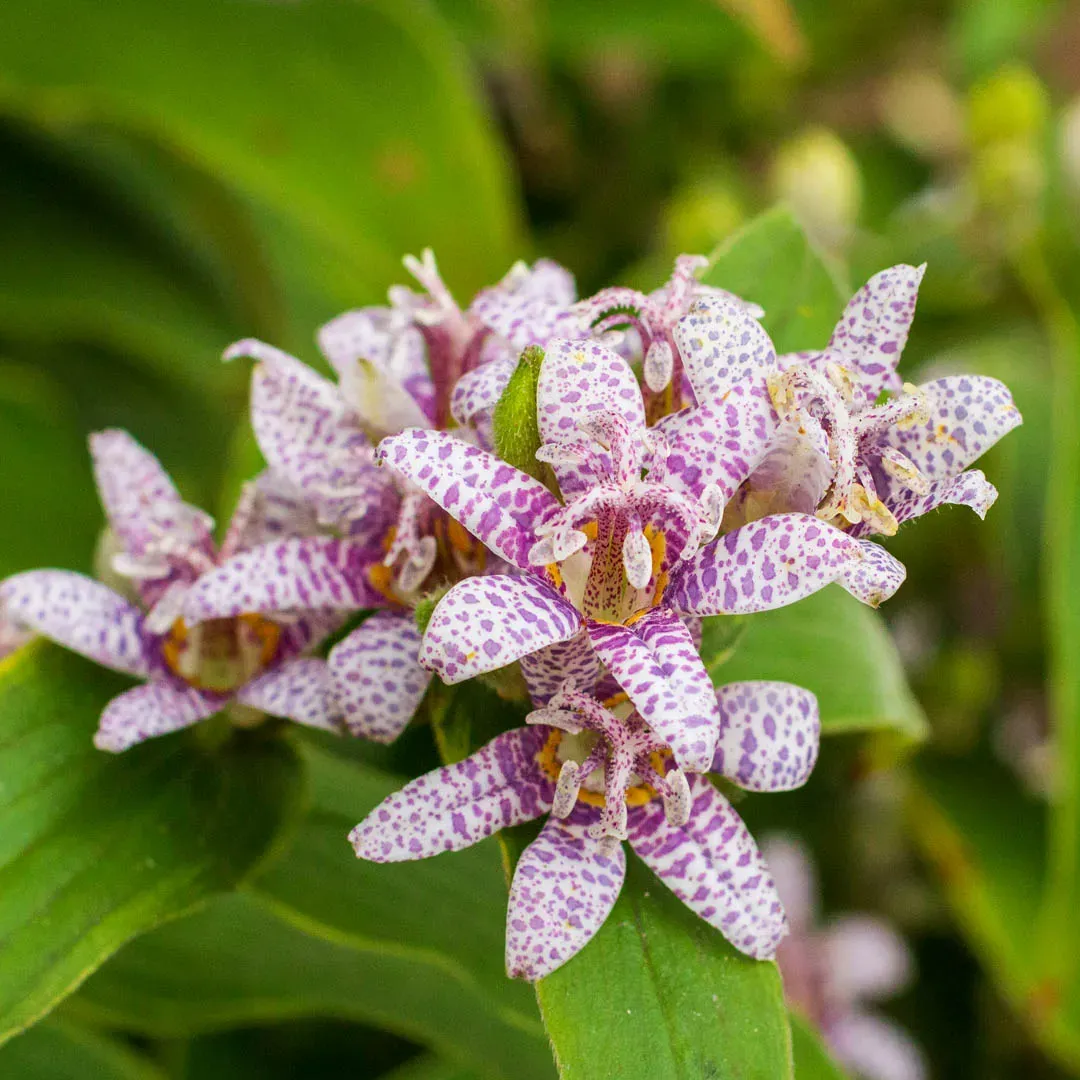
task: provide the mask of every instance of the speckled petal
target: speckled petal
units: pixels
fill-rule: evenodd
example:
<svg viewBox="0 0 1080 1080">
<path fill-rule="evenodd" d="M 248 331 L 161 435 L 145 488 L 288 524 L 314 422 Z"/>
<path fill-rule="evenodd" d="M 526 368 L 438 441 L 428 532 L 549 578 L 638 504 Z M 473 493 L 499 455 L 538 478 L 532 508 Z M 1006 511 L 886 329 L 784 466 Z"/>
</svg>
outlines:
<svg viewBox="0 0 1080 1080">
<path fill-rule="evenodd" d="M 654 426 L 666 436 L 670 451 L 667 460 L 668 478 L 699 498 L 708 483 L 716 484 L 727 502 L 766 455 L 778 424 L 778 418 L 763 382 L 744 383 L 731 388 L 722 400 L 710 406 L 691 407 L 663 418 Z"/>
<path fill-rule="evenodd" d="M 381 803 L 352 832 L 349 837 L 358 857 L 380 863 L 414 860 L 468 847 L 502 828 L 532 820 L 549 810 L 555 786 L 536 761 L 549 735 L 549 729 L 541 726 L 515 729 L 502 734 L 462 762 L 435 770 L 413 781 Z"/>
<path fill-rule="evenodd" d="M 413 429 L 384 440 L 378 448 L 379 459 L 404 475 L 500 557 L 523 569 L 529 568 L 528 553 L 536 540 L 535 529 L 545 514 L 558 510 L 560 504 L 542 483 L 507 464 L 485 450 L 470 445 L 450 432 Z"/>
<path fill-rule="evenodd" d="M 465 373 L 456 383 L 451 395 L 450 405 L 452 417 L 462 426 L 470 426 L 478 417 L 494 408 L 516 367 L 516 361 L 508 357 L 500 357 Z"/>
<path fill-rule="evenodd" d="M 721 717 L 721 732 L 711 770 L 721 774 L 745 789 L 757 791 L 783 791 L 797 788 L 806 782 L 817 760 L 820 732 L 820 719 L 817 700 L 814 693 L 789 683 L 770 681 L 749 681 L 725 685 L 716 691 Z"/>
<path fill-rule="evenodd" d="M 751 834 L 729 802 L 717 791 L 705 776 L 689 776 L 692 805 L 689 820 L 683 827 L 668 824 L 660 799 L 630 811 L 629 818 L 629 841 L 635 852 L 690 909 L 721 932 L 737 949 L 757 959 L 771 959 L 787 929 L 786 918 L 770 874 Z"/>
<path fill-rule="evenodd" d="M 914 315 L 919 286 L 926 268 L 900 264 L 879 272 L 864 285 L 849 302 L 828 343 L 828 348 L 843 353 L 842 363 L 852 372 L 856 402 L 866 405 L 872 404 L 883 390 L 899 391 L 902 382 L 896 374 L 897 364 L 905 346 Z"/>
<path fill-rule="evenodd" d="M 574 607 L 561 598 L 553 588 L 538 578 L 492 575 L 467 579 L 452 588 L 436 607 L 424 635 L 419 661 L 440 675 L 445 682 L 452 684 L 504 666 L 527 654 L 573 637 L 581 627 L 581 617 Z"/>
<path fill-rule="evenodd" d="M 589 635 L 597 654 L 629 697 L 642 717 L 671 749 L 678 764 L 687 770 L 700 772 L 710 769 L 720 728 L 720 715 L 714 690 L 687 628 L 675 613 L 663 608 L 656 608 L 630 627 L 604 623 L 588 624 Z"/>
<path fill-rule="evenodd" d="M 315 609 L 350 611 L 387 605 L 386 597 L 371 585 L 368 575 L 373 559 L 371 548 L 335 537 L 320 536 L 290 539 L 260 546 L 232 557 L 215 570 L 200 577 L 188 592 L 183 617 L 190 623 L 247 613 L 304 612 Z"/>
<path fill-rule="evenodd" d="M 927 424 L 893 428 L 884 437 L 885 442 L 906 454 L 925 477 L 932 481 L 955 477 L 1022 421 L 1008 388 L 998 380 L 984 376 L 957 375 L 935 380 L 920 387 L 930 408 L 930 418 Z"/>
<path fill-rule="evenodd" d="M 196 547 L 206 554 L 213 555 L 212 520 L 201 511 L 185 503 L 168 475 L 157 459 L 124 430 L 111 429 L 92 434 L 89 441 L 98 491 L 110 525 L 126 551 L 135 556 L 141 555 L 147 545 L 182 529 L 184 545 Z"/>
<path fill-rule="evenodd" d="M 803 598 L 836 581 L 865 601 L 871 593 L 880 601 L 889 597 L 898 585 L 896 560 L 882 561 L 860 541 L 808 514 L 780 514 L 769 516 L 727 533 L 679 566 L 666 593 L 666 601 L 682 612 L 700 615 L 745 614 L 784 606 Z M 881 580 L 874 580 L 874 572 L 880 573 Z"/>
<path fill-rule="evenodd" d="M 853 1012 L 838 1017 L 830 1024 L 826 1034 L 830 1049 L 837 1059 L 852 1073 L 868 1080 L 925 1080 L 929 1075 L 926 1063 L 918 1046 L 909 1034 L 892 1021 L 881 1017 Z"/>
<path fill-rule="evenodd" d="M 222 708 L 227 699 L 198 691 L 181 683 L 163 679 L 154 679 L 112 699 L 102 712 L 99 727 L 94 737 L 94 745 L 100 750 L 118 753 L 146 740 L 186 728 L 210 716 Z"/>
<path fill-rule="evenodd" d="M 411 612 L 381 611 L 371 616 L 331 650 L 328 661 L 344 711 L 345 722 L 353 735 L 384 743 L 393 742 L 409 723 L 429 684 L 432 675 L 419 664 L 421 637 Z"/>
<path fill-rule="evenodd" d="M 266 470 L 243 486 L 238 505 L 220 548 L 220 557 L 224 559 L 260 544 L 296 536 L 314 535 L 318 530 L 318 523 L 311 505 L 303 498 L 299 490 L 286 479 L 270 470 Z"/>
<path fill-rule="evenodd" d="M 573 678 L 576 689 L 589 694 L 598 682 L 601 672 L 601 665 L 586 632 L 582 630 L 566 641 L 552 645 L 521 657 L 521 670 L 533 702 L 538 706 L 545 704 L 567 678 Z"/>
<path fill-rule="evenodd" d="M 23 628 L 34 631 L 104 666 L 135 676 L 146 676 L 151 669 L 142 633 L 142 614 L 138 609 L 105 585 L 77 573 L 60 570 L 38 570 L 19 574 L 0 582 L 0 606 L 5 618 Z"/>
<path fill-rule="evenodd" d="M 236 694 L 237 701 L 272 715 L 286 718 L 311 727 L 338 733 L 342 732 L 341 709 L 327 663 L 320 658 L 303 658 L 288 661 L 258 675 L 242 687 Z"/>
<path fill-rule="evenodd" d="M 906 567 L 879 544 L 869 540 L 860 540 L 863 559 L 852 564 L 838 581 L 849 592 L 862 602 L 875 608 L 888 599 L 899 589 L 906 577 Z"/>
<path fill-rule="evenodd" d="M 509 976 L 536 981 L 553 972 L 583 948 L 602 926 L 618 897 L 625 875 L 625 852 L 621 844 L 605 845 L 587 835 L 590 816 L 578 810 L 568 819 L 549 817 L 538 837 L 524 850 L 515 870 L 509 898 L 506 945 L 506 968 Z"/>
<path fill-rule="evenodd" d="M 698 404 L 716 408 L 732 386 L 749 381 L 757 383 L 779 368 L 776 353 L 768 334 L 742 303 L 724 296 L 708 295 L 695 300 L 684 317 L 677 323 L 673 333 Z"/>
<path fill-rule="evenodd" d="M 969 507 L 983 519 L 998 497 L 997 490 L 980 470 L 968 470 L 958 476 L 933 483 L 926 495 L 920 495 L 906 488 L 888 497 L 888 506 L 900 524 L 925 514 L 944 505 L 960 505 Z M 868 526 L 856 526 L 849 531 L 855 536 L 870 535 Z"/>
<path fill-rule="evenodd" d="M 532 268 L 520 262 L 495 286 L 482 290 L 470 305 L 469 312 L 497 334 L 506 339 L 518 353 L 531 344 L 545 344 L 556 332 L 569 333 L 574 323 L 568 310 L 577 295 L 574 279 L 570 272 L 551 260 L 539 259 Z"/>
<path fill-rule="evenodd" d="M 904 940 L 890 924 L 879 918 L 867 915 L 845 915 L 832 920 L 820 936 L 826 969 L 829 974 L 829 989 L 838 1001 L 849 1002 L 883 1000 L 903 991 L 909 984 L 914 974 L 912 956 Z"/>
</svg>

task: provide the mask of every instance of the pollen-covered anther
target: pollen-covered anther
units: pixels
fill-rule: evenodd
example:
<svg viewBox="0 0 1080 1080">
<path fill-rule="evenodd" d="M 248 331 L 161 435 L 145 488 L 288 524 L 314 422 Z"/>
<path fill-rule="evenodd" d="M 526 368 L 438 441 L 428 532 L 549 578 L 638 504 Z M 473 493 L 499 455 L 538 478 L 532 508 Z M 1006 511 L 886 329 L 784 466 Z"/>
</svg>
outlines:
<svg viewBox="0 0 1080 1080">
<path fill-rule="evenodd" d="M 700 499 L 703 515 L 703 523 L 698 542 L 706 543 L 712 540 L 720 528 L 725 507 L 725 501 L 723 493 L 717 484 L 713 483 L 706 486 L 702 492 Z"/>
<path fill-rule="evenodd" d="M 880 461 L 883 471 L 893 479 L 919 496 L 926 496 L 930 490 L 930 481 L 914 464 L 907 455 L 891 447 L 883 446 L 880 450 Z"/>
<path fill-rule="evenodd" d="M 844 366 L 834 361 L 828 361 L 825 366 L 825 373 L 830 383 L 846 404 L 851 404 L 854 399 L 854 384 L 850 371 Z"/>
<path fill-rule="evenodd" d="M 553 799 L 551 813 L 556 817 L 564 819 L 568 817 L 576 804 L 581 784 L 580 765 L 572 760 L 563 761 L 559 774 Z"/>
<path fill-rule="evenodd" d="M 682 769 L 676 767 L 670 770 L 664 779 L 667 789 L 661 793 L 665 812 L 665 816 L 668 823 L 677 826 L 685 825 L 688 821 L 690 816 L 692 799 L 687 778 Z"/>
<path fill-rule="evenodd" d="M 643 371 L 644 380 L 649 389 L 655 393 L 659 393 L 670 384 L 674 368 L 674 360 L 671 346 L 665 341 L 659 340 L 653 342 L 649 347 L 644 360 Z"/>
<path fill-rule="evenodd" d="M 623 565 L 627 579 L 634 589 L 644 589 L 653 575 L 652 550 L 647 538 L 640 528 L 627 532 L 622 545 L 622 553 Z"/>
<path fill-rule="evenodd" d="M 898 529 L 897 519 L 883 502 L 859 483 L 854 483 L 844 511 L 846 517 L 854 524 L 860 521 L 867 523 L 875 532 L 887 536 L 894 536 Z"/>
</svg>

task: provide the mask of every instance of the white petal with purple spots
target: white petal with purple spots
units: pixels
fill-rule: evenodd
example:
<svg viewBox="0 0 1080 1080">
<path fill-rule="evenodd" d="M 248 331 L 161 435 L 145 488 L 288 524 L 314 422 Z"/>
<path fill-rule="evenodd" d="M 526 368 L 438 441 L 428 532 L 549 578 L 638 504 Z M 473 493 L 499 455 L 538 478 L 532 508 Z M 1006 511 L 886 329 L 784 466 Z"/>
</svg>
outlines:
<svg viewBox="0 0 1080 1080">
<path fill-rule="evenodd" d="M 240 688 L 236 695 L 237 701 L 272 715 L 287 718 L 307 726 L 338 733 L 342 730 L 341 709 L 327 663 L 320 658 L 302 658 L 288 661 L 258 675 Z"/>
<path fill-rule="evenodd" d="M 216 712 L 224 705 L 227 699 L 199 691 L 178 681 L 157 678 L 115 697 L 103 710 L 93 744 L 99 749 L 111 752 L 121 752 L 145 740 L 174 732 L 195 724 Z"/>
<path fill-rule="evenodd" d="M 559 688 L 567 678 L 573 678 L 576 688 L 586 693 L 591 693 L 600 678 L 601 665 L 586 632 L 582 630 L 566 641 L 549 646 L 520 658 L 521 668 L 531 698 L 536 705 L 544 705 Z"/>
</svg>

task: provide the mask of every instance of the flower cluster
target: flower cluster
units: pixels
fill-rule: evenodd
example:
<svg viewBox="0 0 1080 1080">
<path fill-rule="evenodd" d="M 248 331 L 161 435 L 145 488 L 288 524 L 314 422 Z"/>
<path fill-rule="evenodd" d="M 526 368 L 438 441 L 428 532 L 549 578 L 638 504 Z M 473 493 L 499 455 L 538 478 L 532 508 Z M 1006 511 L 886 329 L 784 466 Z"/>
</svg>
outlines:
<svg viewBox="0 0 1080 1080">
<path fill-rule="evenodd" d="M 250 484 L 219 547 L 206 514 L 184 503 L 157 461 L 121 431 L 95 435 L 90 443 L 108 523 L 102 581 L 55 569 L 20 574 L 0 584 L 3 618 L 145 681 L 105 708 L 95 743 L 114 752 L 226 710 L 245 724 L 262 713 L 389 743 L 416 712 L 434 674 L 448 685 L 517 665 L 533 705 L 524 726 L 503 733 L 470 757 L 413 781 L 374 810 L 350 836 L 358 856 L 377 862 L 422 858 L 467 846 L 500 829 L 546 815 L 547 822 L 516 864 L 507 922 L 508 972 L 535 981 L 568 961 L 600 927 L 618 895 L 625 868 L 624 840 L 686 905 L 751 957 L 772 958 L 788 924 L 761 851 L 710 773 L 749 791 L 787 790 L 804 783 L 817 760 L 819 721 L 815 696 L 786 682 L 745 682 L 715 687 L 700 657 L 701 619 L 788 606 L 833 582 L 874 607 L 902 584 L 905 569 L 874 538 L 943 503 L 964 503 L 984 515 L 996 492 L 969 464 L 1021 420 L 1003 384 L 967 375 L 909 387 L 896 375 L 923 271 L 902 265 L 878 274 L 854 296 L 824 350 L 778 356 L 753 304 L 697 280 L 705 260 L 681 256 L 668 283 L 651 295 L 617 287 L 578 302 L 572 277 L 555 263 L 521 264 L 460 309 L 428 253 L 405 262 L 422 289 L 393 288 L 389 306 L 346 312 L 318 334 L 332 379 L 262 341 L 240 341 L 225 356 L 252 359 L 251 422 L 268 470 Z"/>
</svg>

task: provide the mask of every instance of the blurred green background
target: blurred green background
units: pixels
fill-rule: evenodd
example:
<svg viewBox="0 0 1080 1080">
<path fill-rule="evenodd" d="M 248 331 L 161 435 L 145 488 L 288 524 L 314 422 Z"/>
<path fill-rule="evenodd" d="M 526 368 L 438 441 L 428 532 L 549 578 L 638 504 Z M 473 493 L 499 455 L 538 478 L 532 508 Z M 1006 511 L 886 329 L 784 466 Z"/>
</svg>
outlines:
<svg viewBox="0 0 1080 1080">
<path fill-rule="evenodd" d="M 188 0 L 147 5 L 131 0 L 6 0 L 0 21 L 0 575 L 43 564 L 89 570 L 100 522 L 83 440 L 91 429 L 122 425 L 157 452 L 189 498 L 225 516 L 238 483 L 255 468 L 244 419 L 246 370 L 219 362 L 223 347 L 240 336 L 261 336 L 316 364 L 314 329 L 343 308 L 380 302 L 402 276 L 401 255 L 431 246 L 460 301 L 501 276 L 514 259 L 550 255 L 574 271 L 582 296 L 607 283 L 660 284 L 678 252 L 710 252 L 775 201 L 787 201 L 835 273 L 853 287 L 891 262 L 930 263 L 902 370 L 910 381 L 954 369 L 995 375 L 1010 384 L 1026 422 L 983 465 L 1002 495 L 984 525 L 964 510 L 944 510 L 903 531 L 890 546 L 910 569 L 907 583 L 885 612 L 933 731 L 914 755 L 852 737 L 830 741 L 808 789 L 746 814 L 756 829 L 798 821 L 818 854 L 828 910 L 876 910 L 898 923 L 914 945 L 920 978 L 889 1010 L 923 1045 L 936 1077 L 1017 1078 L 1080 1075 L 1080 992 L 1073 994 L 1075 893 L 1080 677 L 1080 581 L 1075 307 L 1080 301 L 1080 5 L 1033 0 L 970 0 L 966 3 L 814 0 L 354 0 Z M 329 1019 L 119 1045 L 56 1023 L 10 1044 L 5 1076 L 90 1077 L 101 1054 L 103 1076 L 237 1077 L 435 1076 L 408 1039 Z"/>
</svg>

